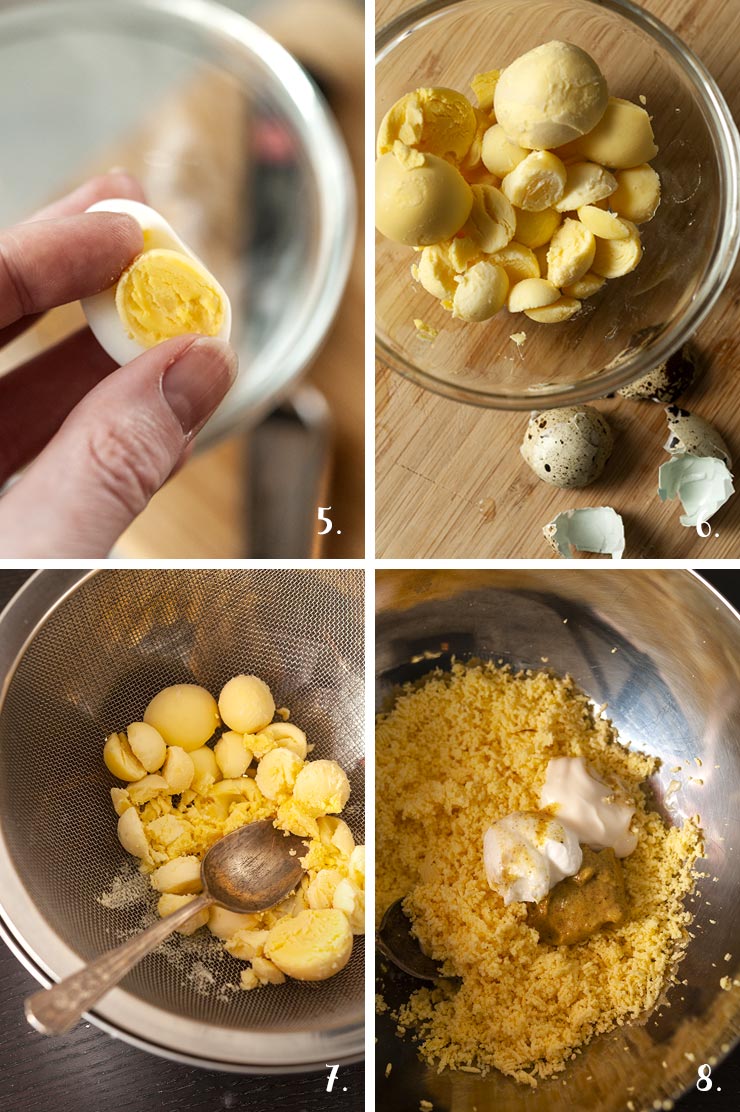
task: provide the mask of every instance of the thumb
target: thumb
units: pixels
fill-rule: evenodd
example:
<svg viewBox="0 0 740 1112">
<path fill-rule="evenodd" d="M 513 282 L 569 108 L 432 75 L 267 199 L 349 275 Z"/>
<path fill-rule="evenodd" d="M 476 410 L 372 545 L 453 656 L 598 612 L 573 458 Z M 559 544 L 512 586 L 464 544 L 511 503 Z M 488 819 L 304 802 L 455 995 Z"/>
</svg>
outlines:
<svg viewBox="0 0 740 1112">
<path fill-rule="evenodd" d="M 38 458 L 0 502 L 0 557 L 104 557 L 123 531 L 142 510 L 180 462 L 189 442 L 206 422 L 235 381 L 238 359 L 230 345 L 212 338 L 185 336 L 160 344 L 105 379 L 78 404 Z"/>
</svg>

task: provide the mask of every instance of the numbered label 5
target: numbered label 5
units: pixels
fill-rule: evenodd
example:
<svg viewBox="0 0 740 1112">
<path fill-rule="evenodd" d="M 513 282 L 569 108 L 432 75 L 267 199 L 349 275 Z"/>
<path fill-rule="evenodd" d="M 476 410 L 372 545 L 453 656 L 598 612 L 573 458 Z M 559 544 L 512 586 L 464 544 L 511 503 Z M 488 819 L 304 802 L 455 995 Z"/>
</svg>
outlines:
<svg viewBox="0 0 740 1112">
<path fill-rule="evenodd" d="M 318 509 L 318 521 L 324 523 L 324 528 L 318 530 L 318 535 L 324 535 L 332 531 L 333 525 L 332 521 L 328 516 L 329 511 L 333 508 L 331 506 L 323 507 L 319 506 Z"/>
</svg>

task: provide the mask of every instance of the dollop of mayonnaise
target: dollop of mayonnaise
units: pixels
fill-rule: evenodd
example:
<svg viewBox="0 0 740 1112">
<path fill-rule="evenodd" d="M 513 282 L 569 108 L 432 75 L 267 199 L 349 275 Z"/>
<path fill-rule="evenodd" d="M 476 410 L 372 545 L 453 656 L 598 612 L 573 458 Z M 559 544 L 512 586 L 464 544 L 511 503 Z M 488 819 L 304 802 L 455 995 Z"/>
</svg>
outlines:
<svg viewBox="0 0 740 1112">
<path fill-rule="evenodd" d="M 636 808 L 590 772 L 583 758 L 553 758 L 548 764 L 545 781 L 540 793 L 540 804 L 553 814 L 575 834 L 580 842 L 594 849 L 612 848 L 618 858 L 623 858 L 632 853 L 637 845 L 637 836 L 629 828 Z"/>
<path fill-rule="evenodd" d="M 484 834 L 484 865 L 489 886 L 501 895 L 506 905 L 516 902 L 539 902 L 561 880 L 578 872 L 582 862 L 582 853 L 577 835 L 552 816 L 534 811 L 513 813 L 492 824 Z"/>
</svg>

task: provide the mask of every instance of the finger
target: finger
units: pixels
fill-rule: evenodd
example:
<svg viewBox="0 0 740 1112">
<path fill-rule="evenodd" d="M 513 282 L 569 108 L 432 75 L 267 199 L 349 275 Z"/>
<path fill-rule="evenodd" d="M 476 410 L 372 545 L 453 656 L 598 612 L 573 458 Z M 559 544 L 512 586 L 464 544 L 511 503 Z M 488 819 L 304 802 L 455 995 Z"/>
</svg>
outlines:
<svg viewBox="0 0 740 1112">
<path fill-rule="evenodd" d="M 28 218 L 28 222 L 59 218 L 84 212 L 88 207 L 97 201 L 114 197 L 122 197 L 145 202 L 146 196 L 142 187 L 136 178 L 124 171 L 112 171 L 107 174 L 98 176 L 84 184 L 68 195 L 38 211 Z M 4 346 L 30 327 L 38 320 L 38 313 L 22 319 L 0 331 L 0 347 Z"/>
<path fill-rule="evenodd" d="M 83 329 L 38 355 L 23 365 L 0 377 L 0 485 L 36 456 L 55 433 L 74 406 L 99 382 L 119 366 L 102 350 L 89 329 Z"/>
<path fill-rule="evenodd" d="M 27 315 L 43 312 L 53 307 L 90 296 L 110 287 L 143 246 L 143 235 L 139 225 L 131 216 L 99 212 L 18 225 L 0 234 L 0 330 Z"/>
<path fill-rule="evenodd" d="M 116 170 L 95 177 L 84 183 L 72 192 L 42 208 L 28 218 L 28 222 L 57 218 L 82 213 L 91 205 L 101 200 L 120 197 L 145 202 L 146 197 L 140 182 L 132 175 L 122 170 Z"/>
<path fill-rule="evenodd" d="M 234 381 L 238 358 L 228 344 L 215 339 L 186 336 L 159 345 L 109 376 L 79 403 L 50 443 L 0 503 L 0 557 L 95 558 L 105 556 L 117 539 L 178 465 L 189 442 L 216 408 Z"/>
</svg>

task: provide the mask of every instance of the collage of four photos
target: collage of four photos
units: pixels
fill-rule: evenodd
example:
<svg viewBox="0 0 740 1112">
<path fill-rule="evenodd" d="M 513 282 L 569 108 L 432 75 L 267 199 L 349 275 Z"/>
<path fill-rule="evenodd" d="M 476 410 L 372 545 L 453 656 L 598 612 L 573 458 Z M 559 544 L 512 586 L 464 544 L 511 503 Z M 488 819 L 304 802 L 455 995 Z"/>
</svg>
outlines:
<svg viewBox="0 0 740 1112">
<path fill-rule="evenodd" d="M 740 330 L 740 6 L 736 0 L 82 0 L 0 0 L 0 800 L 0 1112 L 734 1112 L 740 1101 L 740 514 L 732 467 L 740 446 L 740 411 L 732 389 Z"/>
</svg>

